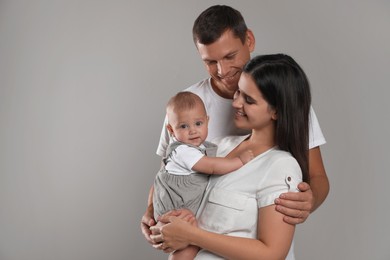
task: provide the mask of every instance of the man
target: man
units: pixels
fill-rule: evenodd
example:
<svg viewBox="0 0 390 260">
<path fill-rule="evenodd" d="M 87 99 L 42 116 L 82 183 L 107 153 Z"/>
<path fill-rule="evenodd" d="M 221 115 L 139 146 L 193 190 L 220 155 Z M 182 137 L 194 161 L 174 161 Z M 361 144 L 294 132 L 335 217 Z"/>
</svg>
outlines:
<svg viewBox="0 0 390 260">
<path fill-rule="evenodd" d="M 231 135 L 244 134 L 236 129 L 232 120 L 234 111 L 231 105 L 234 94 L 238 88 L 238 83 L 243 66 L 250 59 L 250 55 L 255 49 L 255 38 L 252 31 L 248 29 L 243 18 L 239 12 L 231 7 L 217 5 L 207 9 L 195 20 L 193 30 L 193 39 L 202 60 L 211 78 L 204 80 L 186 89 L 199 95 L 204 102 L 209 116 L 209 135 L 207 140 L 211 141 L 216 137 Z M 322 160 L 320 147 L 325 141 L 313 109 L 311 109 L 310 121 L 309 154 L 309 167 L 310 183 L 300 183 L 298 187 L 301 192 L 297 193 L 285 193 L 275 200 L 276 209 L 285 215 L 284 221 L 291 224 L 298 224 L 304 222 L 311 213 L 320 206 L 327 196 L 329 189 L 329 183 Z M 141 221 L 141 229 L 146 239 L 152 244 L 155 244 L 150 238 L 150 232 L 149 227 L 155 224 L 153 217 L 152 188 L 148 200 L 148 207 Z M 165 156 L 165 150 L 169 142 L 169 137 L 164 124 L 157 153 L 161 156 Z"/>
</svg>

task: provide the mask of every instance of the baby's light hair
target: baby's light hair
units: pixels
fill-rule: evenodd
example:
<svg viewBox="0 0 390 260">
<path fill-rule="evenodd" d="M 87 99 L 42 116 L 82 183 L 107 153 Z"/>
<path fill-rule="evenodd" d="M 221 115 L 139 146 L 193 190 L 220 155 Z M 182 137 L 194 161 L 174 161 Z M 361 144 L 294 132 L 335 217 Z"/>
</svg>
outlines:
<svg viewBox="0 0 390 260">
<path fill-rule="evenodd" d="M 171 110 L 174 113 L 180 112 L 180 111 L 192 109 L 199 105 L 203 108 L 206 113 L 206 110 L 203 102 L 199 96 L 191 92 L 187 91 L 183 91 L 178 93 L 170 99 L 166 106 L 168 114 Z"/>
</svg>

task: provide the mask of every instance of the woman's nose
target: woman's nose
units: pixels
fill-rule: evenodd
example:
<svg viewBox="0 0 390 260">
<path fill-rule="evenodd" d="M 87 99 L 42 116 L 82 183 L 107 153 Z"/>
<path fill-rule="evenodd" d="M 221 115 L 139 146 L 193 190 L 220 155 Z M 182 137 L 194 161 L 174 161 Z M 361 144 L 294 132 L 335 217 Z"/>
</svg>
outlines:
<svg viewBox="0 0 390 260">
<path fill-rule="evenodd" d="M 242 107 L 242 103 L 240 97 L 238 96 L 233 99 L 232 106 L 235 108 L 240 108 Z"/>
</svg>

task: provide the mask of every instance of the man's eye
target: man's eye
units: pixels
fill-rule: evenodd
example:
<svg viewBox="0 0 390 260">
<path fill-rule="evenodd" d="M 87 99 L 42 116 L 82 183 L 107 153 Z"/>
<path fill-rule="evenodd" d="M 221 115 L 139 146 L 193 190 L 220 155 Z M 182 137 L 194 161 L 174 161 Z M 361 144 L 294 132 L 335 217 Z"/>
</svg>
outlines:
<svg viewBox="0 0 390 260">
<path fill-rule="evenodd" d="M 227 56 L 226 59 L 229 60 L 233 60 L 235 57 L 235 55 L 229 55 L 231 56 Z"/>
<path fill-rule="evenodd" d="M 208 66 L 216 64 L 216 61 L 205 61 L 206 65 L 210 65 Z"/>
</svg>

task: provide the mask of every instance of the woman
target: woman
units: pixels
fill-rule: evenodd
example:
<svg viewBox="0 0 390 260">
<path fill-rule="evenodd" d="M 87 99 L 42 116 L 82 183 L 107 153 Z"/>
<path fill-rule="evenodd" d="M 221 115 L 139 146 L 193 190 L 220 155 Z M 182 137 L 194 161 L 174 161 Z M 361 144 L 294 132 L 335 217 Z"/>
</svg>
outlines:
<svg viewBox="0 0 390 260">
<path fill-rule="evenodd" d="M 236 110 L 234 121 L 239 128 L 252 129 L 251 135 L 226 137 L 216 142 L 218 146 L 217 156 L 235 157 L 243 151 L 248 149 L 253 151 L 255 158 L 238 170 L 223 176 L 212 176 L 198 215 L 198 226 L 190 224 L 181 218 L 170 215 L 164 216 L 159 220 L 170 223 L 158 229 L 161 235 L 154 235 L 153 240 L 163 242 L 158 247 L 166 251 L 181 249 L 188 245 L 195 245 L 202 249 L 195 259 L 217 259 L 221 258 L 236 259 L 294 259 L 291 248 L 295 226 L 283 221 L 283 215 L 275 210 L 274 200 L 282 193 L 291 190 L 297 190 L 296 186 L 301 180 L 308 181 L 308 124 L 311 99 L 309 84 L 304 72 L 292 58 L 283 54 L 256 56 L 245 65 L 239 83 L 239 88 L 234 97 L 233 106 Z"/>
</svg>

